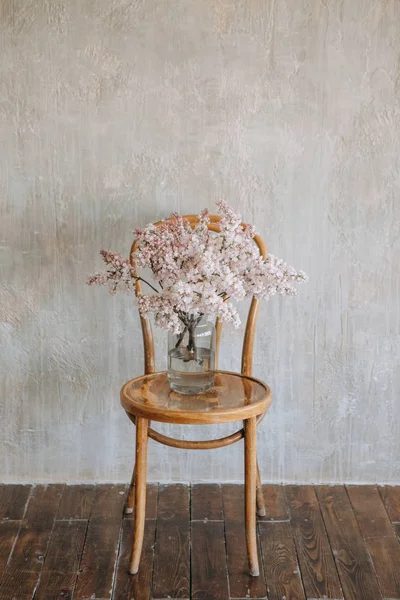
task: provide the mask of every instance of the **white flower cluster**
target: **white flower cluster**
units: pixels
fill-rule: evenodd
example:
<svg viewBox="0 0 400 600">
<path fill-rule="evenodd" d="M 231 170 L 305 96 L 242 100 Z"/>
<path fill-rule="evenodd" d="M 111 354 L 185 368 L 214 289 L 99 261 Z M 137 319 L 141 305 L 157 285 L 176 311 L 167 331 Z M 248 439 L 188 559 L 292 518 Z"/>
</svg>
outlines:
<svg viewBox="0 0 400 600">
<path fill-rule="evenodd" d="M 143 230 L 135 230 L 138 243 L 132 258 L 134 269 L 128 269 L 127 260 L 123 261 L 119 255 L 102 251 L 104 260 L 108 265 L 106 273 L 93 276 L 87 280 L 89 284 L 103 284 L 109 282 L 113 292 L 120 286 L 125 288 L 137 278 L 136 274 L 142 268 L 150 268 L 160 289 L 154 294 L 140 294 L 137 299 L 141 315 L 154 314 L 156 326 L 178 333 L 189 316 L 195 318 L 203 314 L 216 317 L 237 327 L 241 323 L 233 301 L 239 301 L 252 296 L 263 299 L 276 294 L 293 296 L 297 293 L 293 283 L 307 280 L 305 273 L 297 270 L 271 255 L 263 260 L 254 241 L 255 231 L 251 225 L 242 226 L 240 217 L 223 200 L 217 203 L 221 218 L 218 224 L 220 232 L 216 233 L 208 229 L 210 218 L 208 211 L 204 209 L 193 228 L 188 220 L 176 214 L 159 225 L 150 224 Z"/>
</svg>

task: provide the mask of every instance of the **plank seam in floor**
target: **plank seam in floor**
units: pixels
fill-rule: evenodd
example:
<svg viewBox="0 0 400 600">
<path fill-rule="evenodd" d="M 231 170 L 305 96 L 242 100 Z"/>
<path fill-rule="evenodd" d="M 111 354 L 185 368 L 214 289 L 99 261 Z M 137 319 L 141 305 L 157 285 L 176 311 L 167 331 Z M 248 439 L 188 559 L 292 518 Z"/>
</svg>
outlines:
<svg viewBox="0 0 400 600">
<path fill-rule="evenodd" d="M 50 542 L 54 531 L 57 513 L 59 509 L 63 493 L 65 488 L 65 483 L 60 494 L 59 500 L 53 521 L 51 531 L 47 541 L 47 545 L 44 552 L 43 560 L 38 577 L 36 584 L 32 593 L 32 600 L 34 600 L 37 591 L 39 587 L 44 567 L 48 553 L 48 550 L 50 546 Z"/>
<path fill-rule="evenodd" d="M 160 484 L 158 482 L 157 486 L 156 503 L 156 513 L 154 533 L 153 544 L 152 565 L 151 588 L 151 592 L 150 596 L 152 596 L 152 592 L 154 588 L 155 565 L 155 555 L 157 540 L 158 518 L 158 508 L 160 488 Z"/>
<path fill-rule="evenodd" d="M 193 592 L 192 593 L 193 583 L 193 578 L 192 573 L 193 575 L 192 562 L 193 558 L 192 545 L 192 524 L 191 526 L 192 520 L 192 484 L 189 484 L 189 526 L 188 530 L 189 538 L 189 566 L 190 570 L 189 577 L 189 586 L 190 598 L 192 598 Z"/>
<path fill-rule="evenodd" d="M 336 555 L 333 549 L 331 540 L 326 524 L 323 511 L 320 503 L 320 499 L 316 488 L 314 484 L 313 487 L 318 504 L 319 509 L 325 533 L 328 540 L 329 546 L 330 547 L 333 559 L 333 563 L 337 573 L 338 579 L 342 593 L 342 598 L 339 600 L 345 600 L 345 593 L 343 589 L 343 585 L 336 559 Z M 351 501 L 350 504 L 351 506 Z"/>
<path fill-rule="evenodd" d="M 19 519 L 20 522 L 17 533 L 13 542 L 6 564 L 4 568 L 4 574 L 6 571 L 7 567 L 8 567 L 16 545 L 18 539 L 21 531 L 23 521 L 24 521 L 28 507 L 30 501 L 33 493 L 33 489 L 37 486 L 33 485 L 32 485 L 27 498 L 22 516 L 20 520 Z"/>
<path fill-rule="evenodd" d="M 217 520 L 215 519 L 209 519 L 206 518 L 202 519 L 191 519 L 191 522 L 197 523 L 195 522 L 210 523 L 220 523 L 225 521 L 222 519 Z"/>
<path fill-rule="evenodd" d="M 81 572 L 81 563 L 84 553 L 85 548 L 87 541 L 87 537 L 89 526 L 90 520 L 91 522 L 92 512 L 93 507 L 98 491 L 98 485 L 95 485 L 95 489 L 93 498 L 90 507 L 90 511 L 87 520 L 83 543 L 80 555 L 79 560 L 77 571 L 74 582 L 72 586 L 72 600 L 75 596 L 75 591 L 79 575 Z"/>
<path fill-rule="evenodd" d="M 129 490 L 126 485 L 125 490 L 125 496 L 124 507 L 122 511 L 122 515 L 120 521 L 119 537 L 118 540 L 116 554 L 116 559 L 114 562 L 114 568 L 111 585 L 111 589 L 110 590 L 111 594 L 110 598 L 112 599 L 114 596 L 115 589 L 118 569 L 120 552 L 121 548 L 122 538 L 124 519 L 124 513 L 127 495 L 128 492 L 129 494 Z"/>
<path fill-rule="evenodd" d="M 320 516 L 323 527 L 332 557 L 334 566 L 339 584 L 340 590 L 342 592 L 342 596 L 339 600 L 344 600 L 345 596 L 344 594 L 343 587 L 338 568 L 333 550 L 331 544 L 323 514 L 318 495 L 314 484 L 312 486 L 317 503 Z"/>
<path fill-rule="evenodd" d="M 266 574 L 265 570 L 263 553 L 262 549 L 261 538 L 259 523 L 257 520 L 256 525 L 257 545 L 257 549 L 259 549 L 259 560 L 260 576 L 262 575 L 267 591 L 268 593 L 268 583 L 266 578 Z M 265 596 L 266 600 L 268 600 L 268 596 Z M 229 582 L 229 577 L 228 580 Z M 234 599 L 237 600 L 239 599 Z M 248 596 L 247 599 L 248 600 Z"/>
<path fill-rule="evenodd" d="M 300 563 L 299 554 L 292 526 L 292 515 L 291 511 L 290 504 L 287 499 L 285 488 L 283 486 L 283 498 L 286 505 L 287 510 L 289 517 L 287 521 L 290 525 L 290 529 L 292 540 L 293 546 L 295 551 L 296 559 L 297 570 L 301 583 L 301 585 L 303 590 L 304 598 L 307 600 L 306 587 L 304 581 L 303 575 L 300 567 Z"/>
<path fill-rule="evenodd" d="M 228 555 L 227 546 L 227 542 L 226 525 L 225 512 L 225 508 L 223 500 L 222 487 L 219 483 L 220 495 L 221 508 L 223 519 L 224 542 L 225 548 L 225 557 L 226 573 L 227 581 L 228 597 L 230 600 L 231 596 L 230 582 L 229 573 Z"/>
<path fill-rule="evenodd" d="M 258 518 L 257 521 L 259 523 L 266 523 L 271 524 L 278 523 L 276 524 L 283 523 L 289 523 L 292 521 L 289 519 L 276 519 L 272 518 L 270 519 L 262 518 Z"/>
<path fill-rule="evenodd" d="M 69 518 L 65 518 L 55 519 L 55 522 L 84 522 L 88 520 L 89 519 L 81 518 L 75 518 L 71 517 Z"/>
<path fill-rule="evenodd" d="M 307 595 L 302 572 L 300 568 L 300 562 L 298 550 L 296 543 L 295 536 L 294 538 L 292 527 L 290 527 L 290 531 L 292 535 L 292 541 L 296 556 L 296 560 L 297 572 L 299 576 L 304 595 L 304 598 L 307 600 Z M 289 515 L 290 513 L 290 509 L 288 505 Z"/>
</svg>

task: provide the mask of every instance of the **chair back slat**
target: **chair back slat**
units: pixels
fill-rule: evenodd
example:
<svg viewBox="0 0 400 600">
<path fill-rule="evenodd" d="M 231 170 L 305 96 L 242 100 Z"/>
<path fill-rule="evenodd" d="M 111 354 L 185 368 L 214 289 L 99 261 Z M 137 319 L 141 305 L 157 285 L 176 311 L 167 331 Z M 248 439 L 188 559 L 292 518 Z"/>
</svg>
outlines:
<svg viewBox="0 0 400 600">
<path fill-rule="evenodd" d="M 241 373 L 248 376 L 252 376 L 253 351 L 254 345 L 256 324 L 259 310 L 259 301 L 253 296 L 250 306 L 247 319 L 243 342 L 241 365 Z M 144 357 L 144 368 L 145 374 L 156 373 L 154 341 L 150 319 L 142 316 L 140 318 L 143 339 Z M 217 317 L 216 322 L 216 368 L 218 368 L 219 350 L 223 324 Z M 267 249 L 265 243 L 261 237 L 257 235 L 254 240 L 258 247 L 262 257 L 266 259 L 267 253 Z M 218 224 L 221 218 L 217 215 L 211 215 L 208 229 L 218 233 L 220 230 Z M 185 215 L 184 218 L 188 220 L 193 228 L 198 221 L 197 215 Z M 136 295 L 142 292 L 141 280 L 137 280 L 135 286 L 135 291 Z M 132 255 L 138 245 L 136 239 L 132 245 L 130 252 L 130 260 L 133 267 Z M 156 222 L 155 226 L 161 225 L 161 222 Z M 140 273 L 135 273 L 138 277 Z"/>
<path fill-rule="evenodd" d="M 215 369 L 218 369 L 219 355 L 220 342 L 222 333 L 222 328 L 223 324 L 221 320 L 217 317 L 215 325 L 216 335 L 216 340 L 215 361 Z"/>
</svg>

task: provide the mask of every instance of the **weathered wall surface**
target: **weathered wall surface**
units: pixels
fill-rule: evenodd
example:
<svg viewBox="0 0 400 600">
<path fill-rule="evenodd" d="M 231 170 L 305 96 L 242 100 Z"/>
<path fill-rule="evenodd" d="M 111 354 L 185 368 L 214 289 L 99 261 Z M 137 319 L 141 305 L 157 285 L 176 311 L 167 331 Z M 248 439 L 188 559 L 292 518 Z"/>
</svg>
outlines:
<svg viewBox="0 0 400 600">
<path fill-rule="evenodd" d="M 110 297 L 105 290 L 85 287 L 85 276 L 101 267 L 100 247 L 128 252 L 132 229 L 176 210 L 192 214 L 222 196 L 258 227 L 271 251 L 310 273 L 310 283 L 296 300 L 272 299 L 261 311 L 255 355 L 255 375 L 268 381 L 274 392 L 274 405 L 259 431 L 260 464 L 266 481 L 400 481 L 399 324 L 400 245 L 399 162 L 400 147 L 399 54 L 400 2 L 391 0 L 2 0 L 0 7 L 0 113 L 2 148 L 1 177 L 1 402 L 0 417 L 1 479 L 5 481 L 127 480 L 132 464 L 134 433 L 119 404 L 120 384 L 142 371 L 142 359 L 138 317 L 129 297 Z M 165 480 L 239 480 L 242 476 L 241 446 L 201 454 L 170 449 L 150 443 L 149 478 Z M 230 369 L 239 368 L 238 332 L 225 330 L 221 364 Z M 165 335 L 157 333 L 157 348 L 164 367 Z M 193 436 L 222 434 L 223 427 L 207 431 L 198 427 Z"/>
</svg>

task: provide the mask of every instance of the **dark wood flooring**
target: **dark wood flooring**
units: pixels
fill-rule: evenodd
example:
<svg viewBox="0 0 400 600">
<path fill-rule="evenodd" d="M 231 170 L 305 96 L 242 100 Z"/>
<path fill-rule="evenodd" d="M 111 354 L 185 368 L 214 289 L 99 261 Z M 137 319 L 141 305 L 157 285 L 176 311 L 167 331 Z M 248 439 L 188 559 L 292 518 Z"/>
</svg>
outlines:
<svg viewBox="0 0 400 600">
<path fill-rule="evenodd" d="M 122 518 L 127 489 L 124 485 L 75 486 L 53 485 L 46 486 L 0 485 L 0 600 L 81 600 L 220 599 L 267 598 L 271 600 L 339 599 L 354 600 L 400 600 L 400 487 L 352 486 L 293 486 L 263 485 L 268 515 L 258 521 L 259 548 L 262 570 L 259 578 L 248 576 L 243 517 L 243 486 L 206 484 L 202 485 L 148 485 L 147 516 L 140 574 L 132 578 L 127 572 L 132 540 L 132 516 Z"/>
</svg>

